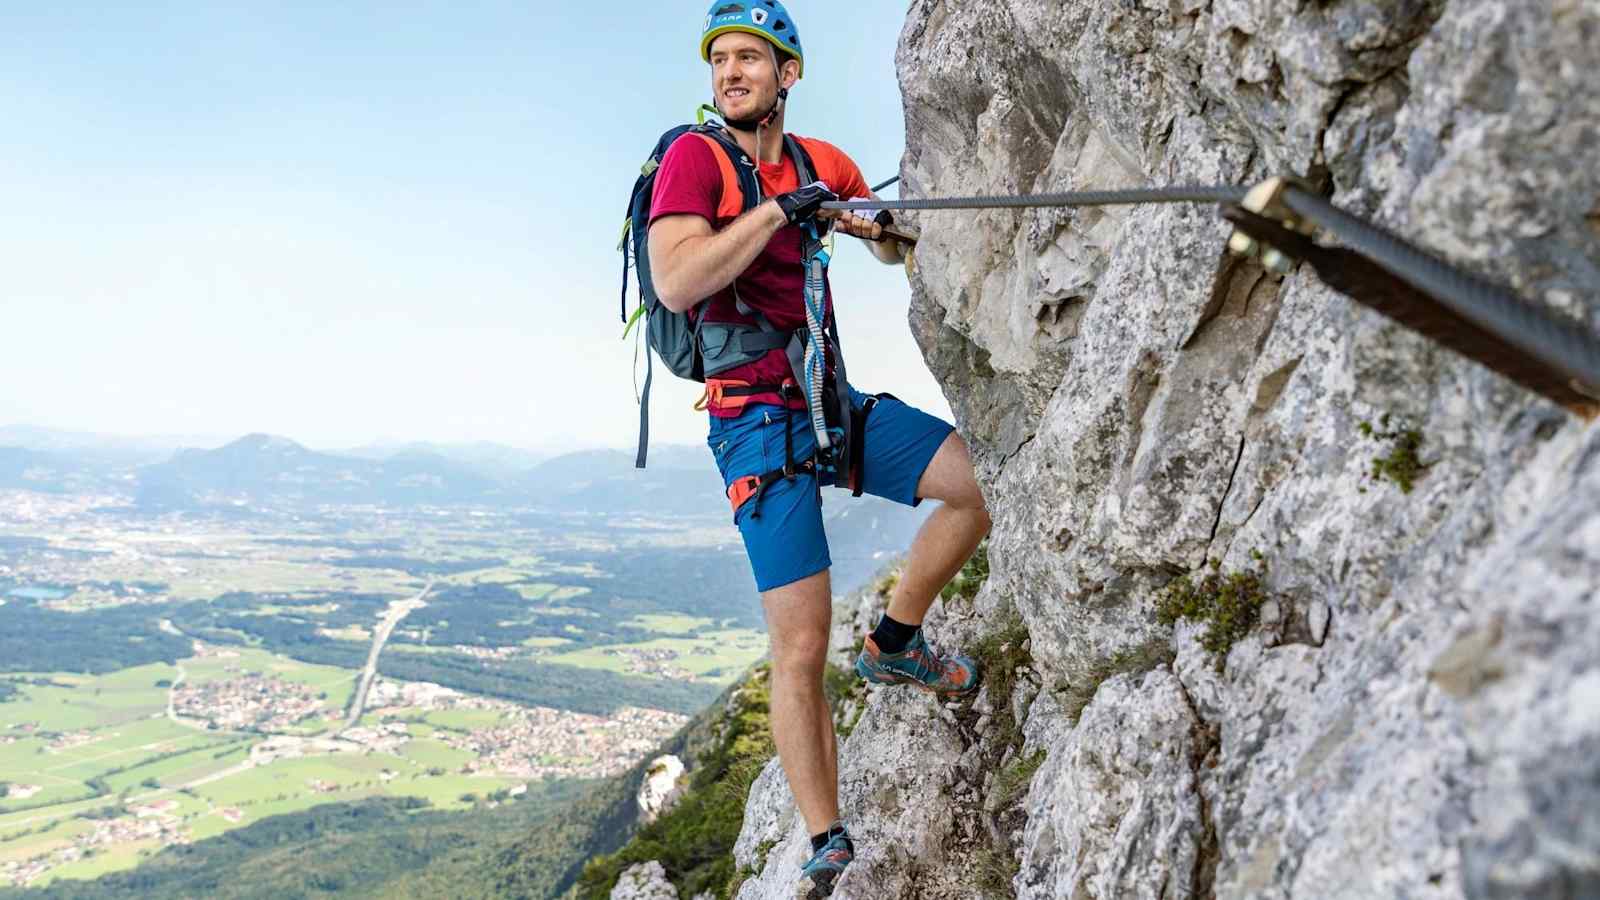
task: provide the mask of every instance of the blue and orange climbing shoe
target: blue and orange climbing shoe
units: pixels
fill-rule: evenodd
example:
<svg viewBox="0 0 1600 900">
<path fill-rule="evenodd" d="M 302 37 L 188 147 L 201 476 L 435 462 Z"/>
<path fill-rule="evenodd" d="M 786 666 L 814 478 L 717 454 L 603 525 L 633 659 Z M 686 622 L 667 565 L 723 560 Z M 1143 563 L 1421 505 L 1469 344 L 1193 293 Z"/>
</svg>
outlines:
<svg viewBox="0 0 1600 900">
<path fill-rule="evenodd" d="M 855 665 L 857 673 L 867 682 L 881 685 L 910 684 L 929 692 L 945 696 L 955 696 L 968 693 L 976 688 L 979 680 L 979 665 L 968 656 L 939 654 L 927 645 L 920 629 L 902 652 L 890 654 L 881 652 L 872 637 L 868 636 Z"/>
<path fill-rule="evenodd" d="M 815 852 L 811 858 L 802 868 L 802 879 L 810 879 L 810 890 L 805 895 L 806 900 L 820 900 L 831 896 L 837 879 L 854 859 L 854 845 L 843 825 L 835 824 L 830 833 L 829 841 Z"/>
</svg>

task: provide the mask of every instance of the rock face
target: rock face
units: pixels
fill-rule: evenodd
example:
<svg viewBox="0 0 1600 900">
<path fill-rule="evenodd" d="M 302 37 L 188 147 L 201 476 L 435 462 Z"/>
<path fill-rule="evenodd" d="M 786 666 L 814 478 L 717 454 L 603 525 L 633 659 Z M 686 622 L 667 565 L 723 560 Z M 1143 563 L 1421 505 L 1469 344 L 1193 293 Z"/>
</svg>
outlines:
<svg viewBox="0 0 1600 900">
<path fill-rule="evenodd" d="M 663 866 L 658 862 L 652 861 L 636 865 L 624 871 L 611 893 L 611 900 L 678 900 L 678 892 L 668 880 Z"/>
<path fill-rule="evenodd" d="M 1228 230 L 1211 208 L 1180 205 L 925 214 L 911 324 L 973 450 L 992 514 L 991 578 L 975 600 L 939 603 L 930 622 L 934 642 L 975 646 L 1005 627 L 1028 635 L 1002 643 L 984 697 L 955 708 L 893 690 L 874 694 L 841 751 L 842 800 L 861 854 L 834 896 L 850 898 L 1600 897 L 1600 431 L 1328 290 L 1305 268 L 1280 281 L 1223 253 Z M 907 123 L 905 196 L 1047 191 L 1174 183 L 1246 183 L 1279 173 L 1303 174 L 1336 202 L 1597 331 L 1600 324 L 1600 7 L 1588 0 L 1325 0 L 913 1 L 898 52 Z M 1172 577 L 1218 560 L 1224 572 L 1248 568 L 1259 551 L 1273 603 L 1219 664 L 1198 642 L 1204 625 L 1158 622 L 1155 599 Z M 753 870 L 740 899 L 791 897 L 805 838 L 775 764 L 752 793 L 737 861 Z M 1393 443 L 1362 433 L 1385 416 L 1420 432 L 1422 473 L 1409 494 L 1368 474 Z"/>
<path fill-rule="evenodd" d="M 685 765 L 676 755 L 668 754 L 659 757 L 652 761 L 640 786 L 637 796 L 640 813 L 640 823 L 647 824 L 654 822 L 672 803 L 680 792 L 680 780 L 685 772 Z"/>
</svg>

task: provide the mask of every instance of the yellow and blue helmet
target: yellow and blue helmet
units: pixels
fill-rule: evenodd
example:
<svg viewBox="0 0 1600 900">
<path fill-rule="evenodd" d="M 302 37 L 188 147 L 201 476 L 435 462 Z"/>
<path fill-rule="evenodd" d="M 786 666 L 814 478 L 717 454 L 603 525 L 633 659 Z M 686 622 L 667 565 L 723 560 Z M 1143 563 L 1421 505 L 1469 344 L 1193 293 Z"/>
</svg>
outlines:
<svg viewBox="0 0 1600 900">
<path fill-rule="evenodd" d="M 803 77 L 804 61 L 803 51 L 797 27 L 782 4 L 776 0 L 716 0 L 710 7 L 701 40 L 702 59 L 709 62 L 710 45 L 718 37 L 729 32 L 742 32 L 755 35 L 768 41 L 781 51 L 798 59 Z"/>
</svg>

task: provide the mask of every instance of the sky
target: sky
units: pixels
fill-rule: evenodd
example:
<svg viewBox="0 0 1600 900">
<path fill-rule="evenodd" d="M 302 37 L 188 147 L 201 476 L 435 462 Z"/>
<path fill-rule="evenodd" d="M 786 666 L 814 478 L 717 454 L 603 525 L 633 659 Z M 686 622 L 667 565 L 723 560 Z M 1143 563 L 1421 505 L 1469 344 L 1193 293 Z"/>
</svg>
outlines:
<svg viewBox="0 0 1600 900">
<path fill-rule="evenodd" d="M 618 237 L 629 190 L 654 141 L 711 96 L 697 41 L 707 5 L 697 0 L 617 3 L 439 2 L 353 4 L 193 2 L 86 5 L 8 4 L 0 18 L 0 422 L 114 434 L 283 435 L 323 449 L 386 441 L 489 441 L 546 449 L 632 445 L 637 431 L 633 343 L 620 341 Z M 787 130 L 839 144 L 874 184 L 897 174 L 905 135 L 893 61 L 905 3 L 790 0 L 807 52 L 806 77 L 790 96 Z M 948 408 L 908 332 L 906 275 L 847 239 L 831 270 L 851 381 L 948 417 Z M 706 416 L 690 409 L 700 386 L 658 376 L 652 404 L 653 441 L 703 442 Z"/>
</svg>

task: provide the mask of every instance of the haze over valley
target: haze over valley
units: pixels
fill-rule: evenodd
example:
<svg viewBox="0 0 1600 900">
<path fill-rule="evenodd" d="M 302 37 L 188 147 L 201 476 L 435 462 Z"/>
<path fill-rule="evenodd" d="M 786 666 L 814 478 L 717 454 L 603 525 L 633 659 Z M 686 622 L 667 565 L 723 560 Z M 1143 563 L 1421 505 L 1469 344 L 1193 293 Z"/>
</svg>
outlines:
<svg viewBox="0 0 1600 900">
<path fill-rule="evenodd" d="M 84 879 L 127 870 L 221 835 L 332 804 L 406 818 L 554 807 L 588 781 L 617 775 L 640 763 L 766 652 L 759 602 L 710 454 L 701 447 L 657 447 L 643 473 L 620 451 L 589 451 L 552 457 L 491 445 L 371 447 L 336 453 L 316 452 L 286 438 L 256 434 L 203 450 L 13 427 L 0 430 L 0 890 L 72 884 L 76 896 L 100 896 Z M 825 495 L 838 593 L 864 581 L 907 545 L 922 514 L 832 490 Z"/>
</svg>

